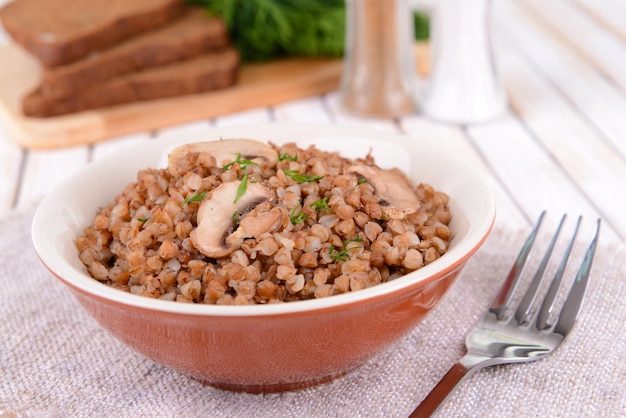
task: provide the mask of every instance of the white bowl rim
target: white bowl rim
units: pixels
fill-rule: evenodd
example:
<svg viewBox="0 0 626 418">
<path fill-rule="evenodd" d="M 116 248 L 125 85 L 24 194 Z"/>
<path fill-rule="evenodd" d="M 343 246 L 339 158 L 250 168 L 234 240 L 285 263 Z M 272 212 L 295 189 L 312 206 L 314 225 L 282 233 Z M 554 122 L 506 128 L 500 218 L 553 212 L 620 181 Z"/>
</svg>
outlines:
<svg viewBox="0 0 626 418">
<path fill-rule="evenodd" d="M 266 123 L 262 124 L 213 127 L 208 132 L 167 135 L 150 141 L 125 147 L 104 158 L 90 163 L 78 172 L 70 176 L 42 200 L 33 218 L 31 234 L 36 252 L 42 263 L 61 281 L 81 292 L 109 302 L 130 308 L 185 315 L 231 317 L 263 317 L 326 310 L 340 309 L 346 305 L 363 303 L 367 300 L 408 289 L 433 276 L 456 269 L 459 262 L 475 252 L 488 236 L 494 224 L 496 207 L 492 191 L 480 174 L 459 156 L 446 156 L 471 177 L 482 199 L 484 216 L 472 225 L 467 237 L 436 262 L 399 278 L 370 288 L 325 298 L 307 300 L 276 304 L 233 306 L 184 303 L 160 300 L 136 295 L 110 287 L 90 277 L 86 271 L 78 271 L 65 260 L 55 257 L 50 250 L 54 246 L 44 232 L 48 218 L 59 202 L 59 196 L 83 173 L 112 163 L 120 156 L 127 153 L 140 155 L 145 146 L 156 147 L 163 151 L 182 143 L 206 140 L 209 133 L 214 138 L 246 137 L 259 138 L 255 134 L 262 133 L 267 137 L 304 134 L 313 139 L 326 137 L 343 136 L 365 138 L 377 141 L 386 141 L 404 147 L 410 147 L 423 140 L 406 135 L 357 126 L 336 124 L 328 125 L 301 123 Z M 429 147 L 437 147 L 436 142 L 429 143 Z"/>
</svg>

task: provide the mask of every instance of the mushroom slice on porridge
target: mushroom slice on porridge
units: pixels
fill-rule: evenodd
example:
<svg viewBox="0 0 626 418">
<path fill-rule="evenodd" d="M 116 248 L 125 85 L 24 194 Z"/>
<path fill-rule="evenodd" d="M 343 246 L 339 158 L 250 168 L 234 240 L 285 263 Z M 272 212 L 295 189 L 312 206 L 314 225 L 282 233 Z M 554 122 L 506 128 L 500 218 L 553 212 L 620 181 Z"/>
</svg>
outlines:
<svg viewBox="0 0 626 418">
<path fill-rule="evenodd" d="M 275 231 L 282 224 L 282 211 L 277 207 L 272 208 L 274 194 L 270 189 L 258 183 L 248 183 L 245 192 L 239 197 L 242 181 L 233 181 L 221 185 L 214 190 L 211 195 L 202 202 L 197 213 L 197 228 L 190 232 L 192 242 L 198 251 L 210 258 L 217 258 L 229 255 L 240 248 L 245 238 L 257 238 L 265 233 Z"/>
<path fill-rule="evenodd" d="M 248 160 L 257 163 L 265 162 L 270 167 L 275 167 L 278 160 L 277 152 L 273 148 L 268 145 L 258 141 L 247 139 L 231 139 L 227 140 L 199 142 L 186 144 L 175 148 L 169 153 L 168 160 L 168 169 L 172 175 L 179 175 L 189 170 L 194 165 L 192 156 L 203 153 L 211 155 L 215 160 L 216 165 L 221 166 L 240 160 Z"/>
<path fill-rule="evenodd" d="M 396 170 L 384 170 L 374 165 L 354 165 L 347 168 L 346 173 L 354 173 L 361 178 L 365 179 L 374 189 L 374 194 L 380 199 L 379 203 L 381 207 L 382 211 L 381 219 L 385 220 L 396 219 L 404 219 L 409 215 L 417 212 L 420 208 L 421 204 L 419 199 L 404 175 Z"/>
</svg>

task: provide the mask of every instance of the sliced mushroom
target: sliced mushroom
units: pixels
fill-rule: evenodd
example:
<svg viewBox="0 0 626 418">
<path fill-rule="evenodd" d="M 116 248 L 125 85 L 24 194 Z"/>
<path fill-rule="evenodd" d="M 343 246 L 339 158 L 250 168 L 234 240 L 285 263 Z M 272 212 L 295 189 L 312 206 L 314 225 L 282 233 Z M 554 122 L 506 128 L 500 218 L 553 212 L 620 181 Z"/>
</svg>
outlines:
<svg viewBox="0 0 626 418">
<path fill-rule="evenodd" d="M 176 175 L 182 174 L 189 169 L 189 164 L 188 157 L 194 153 L 207 153 L 211 155 L 215 158 L 217 165 L 222 166 L 227 164 L 236 160 L 237 157 L 240 153 L 242 159 L 251 160 L 257 163 L 265 162 L 271 167 L 276 166 L 278 158 L 277 153 L 273 148 L 268 145 L 261 142 L 249 139 L 226 139 L 228 140 L 211 141 L 190 143 L 174 148 L 170 153 L 168 157 L 168 167 L 171 174 Z"/>
<path fill-rule="evenodd" d="M 252 237 L 256 238 L 267 232 L 272 232 L 280 226 L 282 221 L 282 211 L 276 207 L 268 211 L 274 198 L 272 191 L 259 183 L 251 183 L 247 185 L 246 192 L 235 202 L 241 182 L 236 181 L 222 184 L 215 189 L 210 196 L 204 199 L 200 205 L 197 215 L 197 228 L 191 231 L 190 236 L 193 244 L 200 252 L 208 257 L 217 258 L 226 256 L 240 248 L 245 238 Z M 236 220 L 240 222 L 236 226 Z"/>
<path fill-rule="evenodd" d="M 393 170 L 384 170 L 376 166 L 370 165 L 355 165 L 350 167 L 345 171 L 348 173 L 354 173 L 363 178 L 372 185 L 375 194 L 379 199 L 382 211 L 381 219 L 385 220 L 394 219 L 403 219 L 407 216 L 418 211 L 421 205 L 419 199 L 404 175 L 397 171 Z"/>
<path fill-rule="evenodd" d="M 243 239 L 249 237 L 258 238 L 265 233 L 274 231 L 278 229 L 282 223 L 282 211 L 277 207 L 272 208 L 270 211 L 260 212 L 257 207 L 241 219 L 239 227 L 234 235 L 239 235 L 243 241 Z"/>
</svg>

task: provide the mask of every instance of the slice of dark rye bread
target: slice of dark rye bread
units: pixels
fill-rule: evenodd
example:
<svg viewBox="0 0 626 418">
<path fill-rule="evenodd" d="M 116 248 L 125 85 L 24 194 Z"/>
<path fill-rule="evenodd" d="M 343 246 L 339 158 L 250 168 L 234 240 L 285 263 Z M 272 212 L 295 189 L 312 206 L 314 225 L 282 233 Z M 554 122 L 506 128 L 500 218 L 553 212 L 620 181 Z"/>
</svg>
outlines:
<svg viewBox="0 0 626 418">
<path fill-rule="evenodd" d="M 42 74 L 41 93 L 47 97 L 66 97 L 101 82 L 124 74 L 187 59 L 206 52 L 227 47 L 229 40 L 227 29 L 221 19 L 208 16 L 203 9 L 195 7 L 187 7 L 183 16 L 173 22 L 159 28 L 126 40 L 107 49 L 70 64 L 44 70 Z"/>
<path fill-rule="evenodd" d="M 0 21 L 13 40 L 31 53 L 46 67 L 52 67 L 67 64 L 82 58 L 93 52 L 110 46 L 122 40 L 170 22 L 181 15 L 184 9 L 183 0 L 15 0 L 0 8 Z"/>
<path fill-rule="evenodd" d="M 109 80 L 85 90 L 78 94 L 66 98 L 52 99 L 44 97 L 39 89 L 27 95 L 23 100 L 22 104 L 24 115 L 32 117 L 52 117 L 86 110 L 102 108 L 122 104 L 199 93 L 229 87 L 236 83 L 240 58 L 238 53 L 233 47 L 224 50 L 207 53 L 188 60 L 125 75 Z"/>
</svg>

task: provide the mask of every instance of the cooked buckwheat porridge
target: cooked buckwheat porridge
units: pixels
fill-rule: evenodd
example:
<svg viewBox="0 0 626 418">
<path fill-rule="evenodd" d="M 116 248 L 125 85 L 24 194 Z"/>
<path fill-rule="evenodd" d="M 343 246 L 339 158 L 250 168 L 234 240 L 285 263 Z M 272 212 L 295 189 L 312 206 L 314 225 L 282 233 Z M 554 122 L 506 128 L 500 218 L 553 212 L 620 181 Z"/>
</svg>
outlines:
<svg viewBox="0 0 626 418">
<path fill-rule="evenodd" d="M 168 155 L 168 167 L 163 169 L 146 168 L 109 204 L 99 209 L 93 221 L 75 241 L 80 258 L 93 278 L 112 287 L 138 295 L 178 302 L 239 305 L 275 303 L 320 298 L 359 290 L 392 280 L 435 261 L 447 251 L 452 234 L 449 225 L 451 218 L 447 195 L 426 184 L 412 185 L 400 171 L 379 168 L 371 155 L 352 160 L 312 147 L 301 149 L 294 144 L 278 146 L 247 139 L 233 139 L 187 144 L 176 148 Z"/>
</svg>

